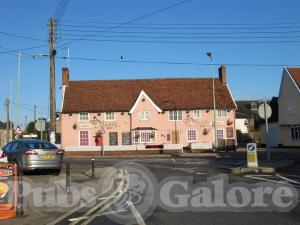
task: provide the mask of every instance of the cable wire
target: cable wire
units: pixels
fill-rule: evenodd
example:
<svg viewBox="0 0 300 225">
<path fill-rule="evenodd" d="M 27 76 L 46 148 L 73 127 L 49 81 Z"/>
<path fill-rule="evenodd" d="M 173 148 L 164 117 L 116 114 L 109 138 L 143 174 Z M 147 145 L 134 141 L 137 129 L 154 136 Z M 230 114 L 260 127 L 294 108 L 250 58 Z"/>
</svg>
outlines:
<svg viewBox="0 0 300 225">
<path fill-rule="evenodd" d="M 128 22 L 121 23 L 117 25 L 110 27 L 100 32 L 105 32 L 114 29 L 119 28 L 128 24 L 132 23 L 136 21 L 138 21 L 151 16 L 162 12 L 186 3 L 192 0 L 184 0 L 163 8 L 156 10 L 144 15 L 127 21 Z M 61 47 L 66 46 L 78 41 L 84 40 L 85 37 L 88 37 L 88 35 L 86 35 L 81 38 L 74 40 L 71 41 L 67 43 L 63 44 L 58 47 Z"/>
</svg>

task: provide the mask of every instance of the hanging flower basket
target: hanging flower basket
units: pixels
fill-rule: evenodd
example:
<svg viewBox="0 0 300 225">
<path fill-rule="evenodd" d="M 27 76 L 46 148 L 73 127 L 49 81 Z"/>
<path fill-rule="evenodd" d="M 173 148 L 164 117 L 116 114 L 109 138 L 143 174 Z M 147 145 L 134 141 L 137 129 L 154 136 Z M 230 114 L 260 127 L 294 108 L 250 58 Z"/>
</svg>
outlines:
<svg viewBox="0 0 300 225">
<path fill-rule="evenodd" d="M 204 128 L 202 133 L 204 134 L 202 135 L 207 135 L 209 131 L 208 130 L 207 128 Z"/>
<path fill-rule="evenodd" d="M 227 120 L 227 125 L 232 125 L 233 123 L 233 121 L 229 120 Z"/>
<path fill-rule="evenodd" d="M 75 122 L 73 125 L 73 129 L 76 130 L 77 128 L 77 124 Z"/>
</svg>

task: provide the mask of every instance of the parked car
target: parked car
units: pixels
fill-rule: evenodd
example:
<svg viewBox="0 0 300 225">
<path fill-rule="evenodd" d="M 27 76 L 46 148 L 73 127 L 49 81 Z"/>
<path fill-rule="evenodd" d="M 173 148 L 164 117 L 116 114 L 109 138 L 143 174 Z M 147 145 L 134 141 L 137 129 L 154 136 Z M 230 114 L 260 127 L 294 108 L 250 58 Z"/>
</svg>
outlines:
<svg viewBox="0 0 300 225">
<path fill-rule="evenodd" d="M 48 142 L 36 140 L 16 140 L 9 143 L 2 148 L 3 152 L 7 157 L 7 161 L 16 163 L 20 170 L 25 171 L 29 171 L 39 169 L 52 169 L 59 173 L 61 169 L 63 160 L 64 150 L 58 148 L 54 145 Z"/>
</svg>

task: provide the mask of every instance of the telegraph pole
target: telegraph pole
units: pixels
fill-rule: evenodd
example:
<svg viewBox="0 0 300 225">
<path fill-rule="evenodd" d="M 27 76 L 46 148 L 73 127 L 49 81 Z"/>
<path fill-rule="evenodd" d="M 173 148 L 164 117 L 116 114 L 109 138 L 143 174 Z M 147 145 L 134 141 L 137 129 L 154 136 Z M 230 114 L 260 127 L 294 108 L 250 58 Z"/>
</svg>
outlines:
<svg viewBox="0 0 300 225">
<path fill-rule="evenodd" d="M 6 143 L 8 143 L 10 138 L 9 139 L 10 135 L 10 112 L 9 108 L 10 102 L 8 98 L 7 98 L 5 103 L 7 112 L 7 116 L 6 127 Z"/>
<path fill-rule="evenodd" d="M 55 40 L 55 20 L 52 16 L 49 21 L 49 47 L 50 53 L 49 51 L 50 59 L 50 139 L 52 143 L 55 143 L 55 125 L 56 115 L 55 117 L 56 111 L 55 91 L 55 57 L 56 51 L 54 46 Z"/>
</svg>

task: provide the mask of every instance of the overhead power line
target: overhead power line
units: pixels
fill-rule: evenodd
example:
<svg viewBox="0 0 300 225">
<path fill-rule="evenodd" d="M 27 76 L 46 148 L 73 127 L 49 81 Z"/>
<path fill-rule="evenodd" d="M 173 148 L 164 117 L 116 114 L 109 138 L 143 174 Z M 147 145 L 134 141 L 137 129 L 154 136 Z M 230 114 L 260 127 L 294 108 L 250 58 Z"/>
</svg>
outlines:
<svg viewBox="0 0 300 225">
<path fill-rule="evenodd" d="M 96 39 L 86 38 L 84 39 L 80 39 L 82 40 L 96 42 L 107 42 L 126 43 L 143 43 L 172 44 L 265 44 L 284 43 L 300 43 L 300 40 L 279 40 L 259 41 L 175 41 L 147 40 L 127 40 L 107 39 Z M 65 40 L 75 41 L 79 39 L 69 38 L 64 38 L 64 40 Z"/>
<path fill-rule="evenodd" d="M 91 37 L 110 38 L 132 38 L 151 39 L 277 39 L 296 38 L 300 38 L 300 36 L 299 35 L 287 36 L 146 36 L 126 35 L 98 35 L 94 34 L 96 35 L 91 35 Z M 70 37 L 82 36 L 79 34 L 61 34 L 61 36 L 72 36 Z"/>
<path fill-rule="evenodd" d="M 174 65 L 203 66 L 216 66 L 223 65 L 235 67 L 285 67 L 283 66 L 290 67 L 300 67 L 300 64 L 257 64 L 245 63 L 247 64 L 239 63 L 206 63 L 186 62 L 182 62 L 162 61 L 153 61 L 133 60 L 122 60 L 108 59 L 94 58 L 74 57 L 68 58 L 72 60 L 95 61 L 105 62 L 120 63 L 126 63 L 147 64 L 155 64 Z M 65 57 L 59 56 L 56 58 L 61 59 L 66 59 L 69 57 Z"/>
<path fill-rule="evenodd" d="M 68 6 L 69 2 L 69 0 L 60 0 L 57 10 L 54 16 L 55 19 L 57 23 L 59 23 L 63 17 L 64 14 L 67 6 Z"/>
<path fill-rule="evenodd" d="M 136 34 L 166 34 L 193 35 L 198 35 L 196 34 L 206 35 L 233 34 L 287 34 L 300 33 L 300 30 L 292 30 L 288 31 L 239 31 L 219 32 L 175 32 L 165 31 L 167 32 L 161 31 L 108 31 L 105 33 L 126 34 L 131 34 L 129 33 Z M 87 33 L 99 33 L 99 30 L 88 30 L 68 29 L 62 29 L 58 33 L 64 34 L 68 34 L 68 32 Z"/>
<path fill-rule="evenodd" d="M 25 39 L 44 42 L 46 41 L 44 40 L 32 37 L 22 35 L 10 33 L 0 31 L 0 34 L 12 37 Z"/>
<path fill-rule="evenodd" d="M 259 26 L 266 25 L 299 25 L 300 23 L 300 22 L 273 22 L 269 23 L 266 22 L 262 23 L 133 23 L 136 25 L 148 25 L 152 26 L 156 25 L 163 26 L 163 25 L 170 26 L 197 26 L 201 25 L 214 26 L 220 25 L 237 26 L 242 26 L 240 25 L 247 26 L 254 26 L 261 25 Z M 117 22 L 97 21 L 87 21 L 67 20 L 63 20 L 62 23 L 80 24 L 119 24 L 123 22 Z"/>
<path fill-rule="evenodd" d="M 44 44 L 46 45 L 41 45 L 35 46 L 24 48 L 12 50 L 9 50 L 5 52 L 2 52 L 2 54 L 14 52 L 14 53 L 18 52 L 22 52 L 28 50 L 40 48 L 48 46 L 48 44 Z"/>
<path fill-rule="evenodd" d="M 256 27 L 192 27 L 194 26 L 186 27 L 168 27 L 170 26 L 165 27 L 157 26 L 156 27 L 152 26 L 128 26 L 122 25 L 124 26 L 116 27 L 114 28 L 123 29 L 139 29 L 158 30 L 257 30 L 276 29 L 291 29 L 300 28 L 300 26 L 266 26 L 260 27 L 262 26 Z M 81 25 L 66 25 L 62 24 L 59 26 L 63 27 L 67 27 L 84 28 L 94 28 L 109 29 L 112 27 L 108 26 L 101 26 Z"/>
<path fill-rule="evenodd" d="M 153 11 L 149 13 L 139 17 L 137 17 L 127 21 L 128 22 L 121 23 L 117 25 L 113 26 L 103 30 L 102 32 L 110 31 L 110 30 L 118 28 L 143 19 L 154 15 L 170 9 L 184 4 L 192 0 L 184 0 L 160 9 L 156 10 Z M 75 40 L 73 40 L 67 43 L 61 45 L 58 47 L 66 46 L 78 41 L 84 40 L 84 38 L 90 36 L 88 35 L 84 35 L 83 37 Z"/>
</svg>

